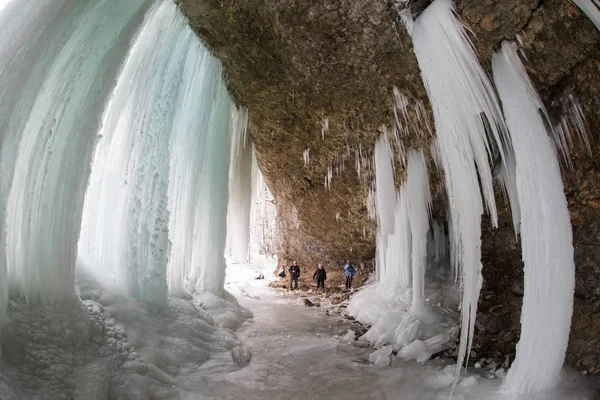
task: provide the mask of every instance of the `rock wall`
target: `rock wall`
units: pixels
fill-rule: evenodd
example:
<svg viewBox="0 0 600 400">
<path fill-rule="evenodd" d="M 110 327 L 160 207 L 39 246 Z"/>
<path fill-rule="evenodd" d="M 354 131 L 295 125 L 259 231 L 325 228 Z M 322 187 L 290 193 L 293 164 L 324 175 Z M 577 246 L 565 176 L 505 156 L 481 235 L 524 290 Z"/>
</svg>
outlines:
<svg viewBox="0 0 600 400">
<path fill-rule="evenodd" d="M 250 116 L 249 130 L 256 146 L 257 159 L 278 206 L 279 256 L 284 263 L 296 259 L 301 265 L 312 266 L 324 261 L 331 268 L 349 257 L 357 263 L 373 260 L 376 223 L 369 218 L 366 202 L 373 174 L 368 164 L 361 167 L 360 178 L 356 168 L 356 152 L 369 157 L 378 134 L 392 128 L 395 86 L 407 98 L 412 108 L 421 103 L 430 117 L 429 107 L 410 40 L 401 23 L 392 1 L 352 0 L 328 0 L 316 2 L 297 0 L 177 0 L 192 27 L 224 64 L 231 92 L 238 102 L 248 107 Z M 489 70 L 492 51 L 504 39 L 513 39 L 518 33 L 527 58 L 526 67 L 553 117 L 558 119 L 562 112 L 562 99 L 571 92 L 578 97 L 588 123 L 592 155 L 574 138 L 573 167 L 564 169 L 565 188 L 573 221 L 577 271 L 576 306 L 568 361 L 580 367 L 600 369 L 600 360 L 582 364 L 589 352 L 600 354 L 600 342 L 585 332 L 599 325 L 600 249 L 600 165 L 598 161 L 600 115 L 600 34 L 580 10 L 566 0 L 462 0 L 457 2 L 459 14 L 477 38 L 475 42 L 483 66 Z M 500 229 L 484 228 L 483 239 L 484 282 L 477 347 L 486 354 L 510 353 L 518 340 L 520 307 L 522 292 L 522 269 L 519 244 L 514 237 L 507 206 L 500 206 Z M 431 137 L 410 129 L 401 138 L 404 147 L 429 147 Z M 443 214 L 445 207 L 444 191 L 433 168 L 432 181 L 435 214 Z M 310 162 L 305 166 L 302 152 L 310 148 Z M 332 174 L 330 190 L 325 189 L 329 167 Z M 403 170 L 398 162 L 397 175 L 401 180 Z"/>
</svg>

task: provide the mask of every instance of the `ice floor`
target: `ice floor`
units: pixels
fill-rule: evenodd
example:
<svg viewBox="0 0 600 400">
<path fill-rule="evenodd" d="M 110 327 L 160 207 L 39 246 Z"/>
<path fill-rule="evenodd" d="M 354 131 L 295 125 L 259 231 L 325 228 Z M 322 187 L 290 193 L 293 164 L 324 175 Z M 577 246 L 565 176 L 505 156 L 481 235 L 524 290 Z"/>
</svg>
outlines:
<svg viewBox="0 0 600 400">
<path fill-rule="evenodd" d="M 342 316 L 345 308 L 332 305 L 321 295 L 310 297 L 322 307 L 305 307 L 302 295 L 285 293 L 268 287 L 274 268 L 272 261 L 264 260 L 253 265 L 229 265 L 226 286 L 228 293 L 224 298 L 197 294 L 186 299 L 172 299 L 167 311 L 157 311 L 115 293 L 101 277 L 80 273 L 78 278 L 83 302 L 76 300 L 70 305 L 28 307 L 13 301 L 10 308 L 11 327 L 3 339 L 3 359 L 0 363 L 0 400 L 114 400 L 291 399 L 448 399 L 454 378 L 455 367 L 452 360 L 431 360 L 423 364 L 398 360 L 391 356 L 391 365 L 374 365 L 374 349 L 347 337 L 348 330 L 357 329 L 359 324 Z M 458 400 L 481 399 L 506 399 L 495 394 L 502 381 L 483 369 L 471 371 L 459 380 L 453 398 Z M 573 371 L 567 372 L 559 390 L 535 398 L 546 400 L 573 399 L 597 399 L 596 382 Z M 254 279 L 262 272 L 267 279 Z"/>
<path fill-rule="evenodd" d="M 267 280 L 255 280 L 257 266 L 230 265 L 228 269 L 227 289 L 236 296 L 241 305 L 250 310 L 254 316 L 238 332 L 238 337 L 253 354 L 247 367 L 229 372 L 224 361 L 216 358 L 206 363 L 200 372 L 203 382 L 201 386 L 191 380 L 186 383 L 191 392 L 186 399 L 392 399 L 447 399 L 454 379 L 455 366 L 452 360 L 432 360 L 424 364 L 413 362 L 392 361 L 392 366 L 376 366 L 369 362 L 369 356 L 375 349 L 351 344 L 343 338 L 350 329 L 356 329 L 357 324 L 340 316 L 339 310 L 322 301 L 322 307 L 306 307 L 300 297 L 276 291 L 267 287 Z M 459 381 L 453 395 L 453 399 L 506 399 L 496 394 L 502 379 L 489 379 L 481 377 L 490 375 L 488 371 L 480 370 L 468 374 Z M 590 381 L 576 372 L 566 372 L 561 390 L 541 395 L 537 399 L 595 399 L 595 392 Z M 263 273 L 268 278 L 274 268 L 268 265 Z"/>
</svg>

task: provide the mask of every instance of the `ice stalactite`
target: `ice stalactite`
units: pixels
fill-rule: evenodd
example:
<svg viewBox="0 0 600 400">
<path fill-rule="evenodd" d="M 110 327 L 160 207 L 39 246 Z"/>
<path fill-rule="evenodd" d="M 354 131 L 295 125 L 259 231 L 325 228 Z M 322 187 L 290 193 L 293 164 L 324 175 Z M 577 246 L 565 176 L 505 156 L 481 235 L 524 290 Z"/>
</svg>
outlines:
<svg viewBox="0 0 600 400">
<path fill-rule="evenodd" d="M 416 315 L 421 315 L 424 302 L 425 272 L 427 255 L 427 235 L 429 228 L 429 216 L 431 209 L 431 197 L 429 185 L 429 176 L 426 161 L 422 150 L 410 150 L 407 155 L 407 179 L 406 184 L 408 195 L 408 207 L 410 223 L 410 228 L 412 240 L 411 262 L 412 270 L 412 300 L 411 311 Z"/>
<path fill-rule="evenodd" d="M 0 84 L 3 92 L 19 94 L 14 96 L 4 96 L 0 104 L 2 198 L 6 219 L 0 228 L 6 228 L 5 245 L 8 281 L 14 296 L 23 295 L 29 303 L 73 299 L 75 294 L 75 265 L 85 192 L 90 173 L 89 169 L 103 112 L 134 35 L 142 21 L 143 14 L 150 2 L 139 0 L 118 3 L 105 1 L 34 1 L 12 2 L 3 9 L 0 18 L 4 30 L 0 42 L 1 63 Z M 1 298 L 7 299 L 4 290 Z"/>
<path fill-rule="evenodd" d="M 433 111 L 436 131 L 436 144 L 443 169 L 450 210 L 452 244 L 455 248 L 455 267 L 461 270 L 462 304 L 461 311 L 462 327 L 458 361 L 459 369 L 471 348 L 478 299 L 482 281 L 481 270 L 481 219 L 484 209 L 481 190 L 495 226 L 497 220 L 491 169 L 488 161 L 491 145 L 501 150 L 501 135 L 504 130 L 502 114 L 491 83 L 478 61 L 471 42 L 458 18 L 451 0 L 435 0 L 417 19 L 412 30 L 414 49 Z M 488 143 L 488 136 L 493 139 L 493 143 Z"/>
<path fill-rule="evenodd" d="M 377 277 L 379 281 L 385 275 L 387 267 L 385 263 L 388 237 L 394 233 L 394 213 L 396 202 L 396 198 L 394 182 L 393 152 L 388 139 L 386 135 L 381 135 L 375 146 L 375 157 L 376 184 L 375 199 L 376 205 L 378 226 L 377 249 Z"/>
<path fill-rule="evenodd" d="M 594 24 L 600 31 L 600 0 L 570 0 L 574 3 L 579 7 Z"/>
<path fill-rule="evenodd" d="M 251 198 L 252 194 L 252 175 L 253 145 L 247 134 L 247 112 L 244 108 L 240 113 L 232 132 L 231 160 L 229 174 L 229 201 L 227 219 L 227 249 L 226 253 L 232 262 L 244 262 L 248 260 Z"/>
<path fill-rule="evenodd" d="M 218 294 L 222 294 L 225 277 L 225 270 L 226 266 L 224 256 L 226 237 L 226 224 L 228 184 L 227 180 L 229 165 L 230 143 L 229 137 L 226 133 L 231 131 L 236 124 L 231 123 L 237 118 L 238 111 L 234 106 L 223 82 L 220 79 L 215 95 L 210 127 L 207 133 L 207 140 L 211 145 L 206 154 L 205 163 L 209 168 L 203 172 L 202 190 L 200 200 L 201 206 L 195 222 L 196 239 L 198 244 L 194 247 L 192 255 L 192 268 L 191 277 L 196 279 L 195 286 L 197 290 L 206 290 Z"/>
<path fill-rule="evenodd" d="M 257 254 L 261 254 L 269 256 L 274 256 L 275 244 L 276 209 L 273 195 L 267 187 L 255 156 L 253 153 L 252 158 L 252 186 L 250 234 L 250 257 Z"/>
<path fill-rule="evenodd" d="M 554 147 L 548 135 L 544 119 L 547 115 L 543 103 L 532 84 L 519 58 L 514 44 L 504 42 L 500 52 L 493 55 L 493 75 L 503 106 L 516 160 L 516 184 L 520 208 L 521 236 L 523 254 L 525 282 L 521 323 L 521 335 L 517 348 L 516 357 L 504 383 L 504 391 L 510 393 L 532 393 L 549 389 L 558 383 L 568 342 L 573 305 L 574 283 L 574 255 L 570 217 L 564 192 L 559 165 Z"/>
<path fill-rule="evenodd" d="M 310 149 L 311 148 L 307 147 L 303 150 L 303 153 L 304 167 L 306 167 L 309 165 L 310 159 Z"/>
<path fill-rule="evenodd" d="M 169 287 L 173 295 L 182 295 L 185 278 L 203 276 L 203 286 L 219 291 L 225 266 L 223 258 L 225 239 L 230 138 L 232 111 L 231 101 L 221 80 L 221 65 L 202 46 L 175 5 L 168 1 L 157 4 L 147 16 L 143 28 L 130 53 L 104 117 L 101 139 L 94 160 L 86 201 L 80 246 L 81 260 L 94 268 L 112 270 L 125 291 L 130 295 L 155 305 L 166 305 Z M 218 270 L 213 277 L 209 271 Z"/>
</svg>

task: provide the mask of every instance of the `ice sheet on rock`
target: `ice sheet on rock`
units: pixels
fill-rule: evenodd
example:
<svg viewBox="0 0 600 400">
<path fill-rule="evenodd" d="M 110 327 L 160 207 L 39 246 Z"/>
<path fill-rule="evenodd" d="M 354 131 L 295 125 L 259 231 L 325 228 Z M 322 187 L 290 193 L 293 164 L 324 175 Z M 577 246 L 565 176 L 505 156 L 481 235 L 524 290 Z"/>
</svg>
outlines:
<svg viewBox="0 0 600 400">
<path fill-rule="evenodd" d="M 481 216 L 484 210 L 480 185 L 494 226 L 497 220 L 491 169 L 488 161 L 492 151 L 502 152 L 501 137 L 505 129 L 501 111 L 491 83 L 477 59 L 471 42 L 458 18 L 452 0 L 435 0 L 415 22 L 412 32 L 414 49 L 433 111 L 436 131 L 436 145 L 444 172 L 444 178 L 450 206 L 451 238 L 456 254 L 454 261 L 461 272 L 462 299 L 462 331 L 458 365 L 462 364 L 471 346 L 478 298 L 482 280 L 480 255 Z"/>
<path fill-rule="evenodd" d="M 558 383 L 567 347 L 573 306 L 574 280 L 575 273 L 571 223 L 558 160 L 543 119 L 547 115 L 542 101 L 535 90 L 519 58 L 514 43 L 503 42 L 501 51 L 493 55 L 493 74 L 503 106 L 512 141 L 516 162 L 516 184 L 521 214 L 521 237 L 523 253 L 525 286 L 521 319 L 521 334 L 515 358 L 504 385 L 504 391 L 510 393 L 534 393 L 550 389 Z"/>
</svg>

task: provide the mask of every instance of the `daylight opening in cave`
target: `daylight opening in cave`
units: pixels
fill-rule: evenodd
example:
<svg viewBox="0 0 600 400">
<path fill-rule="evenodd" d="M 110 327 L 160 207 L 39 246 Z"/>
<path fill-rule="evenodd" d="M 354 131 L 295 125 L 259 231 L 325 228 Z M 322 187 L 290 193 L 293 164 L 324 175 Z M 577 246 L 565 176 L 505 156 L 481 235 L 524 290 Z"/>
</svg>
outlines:
<svg viewBox="0 0 600 400">
<path fill-rule="evenodd" d="M 600 392 L 599 291 L 600 167 L 597 163 L 600 79 L 600 5 L 597 0 L 552 1 L 483 6 L 473 1 L 436 0 L 289 2 L 277 0 L 77 0 L 0 0 L 0 400 L 43 399 L 311 399 L 315 398 L 490 399 L 596 399 Z"/>
</svg>

